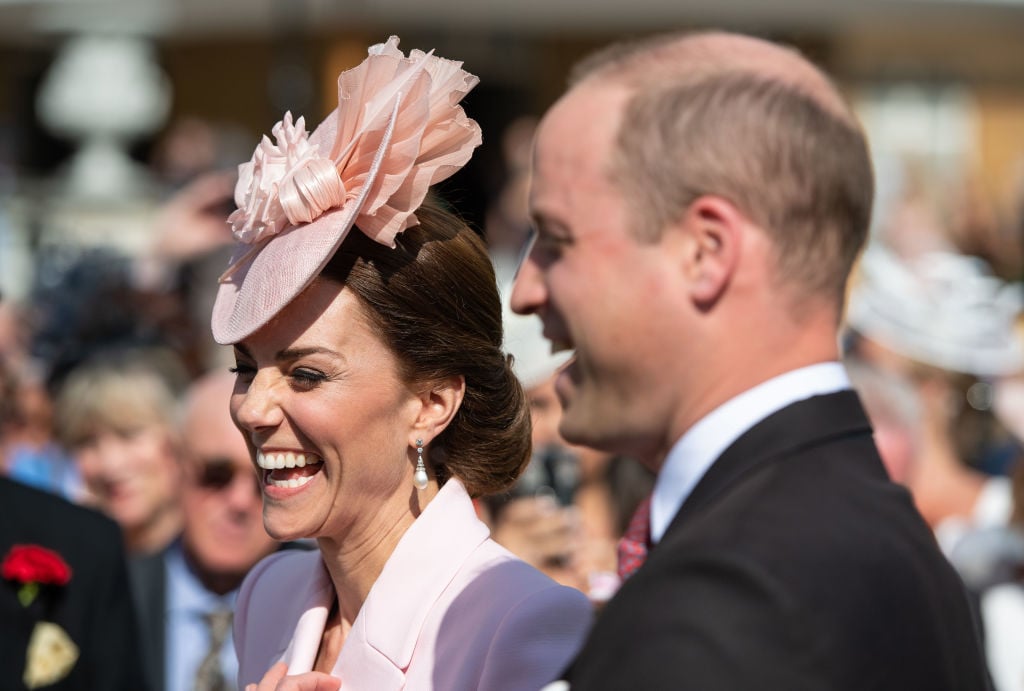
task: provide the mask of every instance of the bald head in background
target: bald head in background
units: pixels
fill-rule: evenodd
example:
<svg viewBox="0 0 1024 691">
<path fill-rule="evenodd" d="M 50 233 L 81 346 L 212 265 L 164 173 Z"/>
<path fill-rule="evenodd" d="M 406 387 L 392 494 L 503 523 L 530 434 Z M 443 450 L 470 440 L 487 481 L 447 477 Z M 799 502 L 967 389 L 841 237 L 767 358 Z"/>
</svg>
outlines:
<svg viewBox="0 0 1024 691">
<path fill-rule="evenodd" d="M 792 49 L 749 36 L 712 32 L 657 37 L 611 47 L 579 64 L 568 91 L 541 120 L 536 139 L 530 200 L 536 235 L 517 276 L 510 304 L 517 313 L 538 315 L 554 351 L 573 352 L 554 384 L 563 409 L 559 433 L 572 443 L 633 457 L 659 474 L 651 501 L 632 523 L 637 529 L 619 592 L 610 600 L 566 678 L 574 689 L 964 689 L 985 688 L 986 673 L 965 592 L 906 493 L 890 482 L 873 442 L 870 424 L 839 360 L 838 336 L 848 275 L 866 239 L 874 192 L 868 145 L 853 113 L 825 73 Z"/>
<path fill-rule="evenodd" d="M 186 557 L 208 590 L 221 594 L 236 589 L 244 576 L 254 564 L 278 546 L 267 534 L 263 526 L 260 484 L 243 438 L 231 420 L 228 405 L 236 378 L 227 371 L 217 371 L 206 375 L 195 382 L 187 392 L 182 413 L 182 431 L 186 480 L 184 484 L 185 525 L 183 533 L 183 545 Z"/>
</svg>

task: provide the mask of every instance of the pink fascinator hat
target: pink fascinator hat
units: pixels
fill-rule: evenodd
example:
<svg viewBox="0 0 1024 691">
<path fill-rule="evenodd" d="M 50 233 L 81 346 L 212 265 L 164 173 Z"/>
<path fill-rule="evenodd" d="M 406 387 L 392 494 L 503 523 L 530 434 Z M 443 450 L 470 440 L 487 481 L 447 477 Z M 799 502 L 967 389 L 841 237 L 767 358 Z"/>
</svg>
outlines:
<svg viewBox="0 0 1024 691">
<path fill-rule="evenodd" d="M 457 104 L 480 80 L 462 69 L 462 64 L 414 49 L 407 58 L 398 48 L 399 39 L 393 35 L 386 43 L 373 45 L 361 65 L 341 74 L 338 80 L 338 107 L 309 135 L 302 117 L 294 122 L 289 112 L 272 130 L 275 142 L 264 136 L 250 161 L 241 165 L 234 198 L 238 208 L 228 219 L 238 243 L 227 270 L 222 274 L 212 316 L 213 337 L 220 344 L 236 343 L 260 329 L 314 280 L 354 226 L 370 238 L 393 248 L 395 235 L 417 223 L 415 213 L 431 185 L 447 178 L 465 164 L 482 140 L 479 126 Z"/>
</svg>

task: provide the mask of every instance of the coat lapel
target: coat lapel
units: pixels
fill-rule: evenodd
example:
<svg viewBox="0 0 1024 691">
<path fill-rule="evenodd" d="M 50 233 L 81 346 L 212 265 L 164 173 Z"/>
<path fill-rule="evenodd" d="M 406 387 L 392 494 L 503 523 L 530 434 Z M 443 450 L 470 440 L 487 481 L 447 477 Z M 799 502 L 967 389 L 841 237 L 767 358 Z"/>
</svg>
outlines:
<svg viewBox="0 0 1024 691">
<path fill-rule="evenodd" d="M 140 645 L 151 691 L 163 691 L 165 686 L 165 645 L 167 613 L 166 606 L 167 575 L 166 566 L 168 548 L 156 554 L 139 556 L 131 559 L 128 565 L 138 617 L 142 633 Z"/>
<path fill-rule="evenodd" d="M 371 590 L 349 634 L 334 670 L 346 689 L 384 691 L 403 688 L 406 672 L 425 623 L 433 607 L 469 557 L 488 538 L 489 530 L 476 516 L 471 500 L 460 482 L 452 477 L 402 537 Z"/>
<path fill-rule="evenodd" d="M 342 680 L 343 688 L 352 691 L 389 691 L 404 688 L 408 668 L 422 630 L 433 607 L 470 556 L 488 538 L 489 530 L 476 516 L 471 500 L 459 480 L 450 479 L 400 540 L 370 592 L 348 634 L 331 674 Z M 304 592 L 293 595 L 302 598 L 301 613 L 294 628 L 283 632 L 275 659 L 286 661 L 291 675 L 312 670 L 335 593 L 328 573 L 321 560 Z"/>
<path fill-rule="evenodd" d="M 275 658 L 288 664 L 290 674 L 297 674 L 311 671 L 315 663 L 321 640 L 334 598 L 334 590 L 328 572 L 319 558 L 306 592 L 298 596 L 303 598 L 303 603 L 299 610 L 301 613 L 293 630 L 282 631 L 282 637 Z"/>
<path fill-rule="evenodd" d="M 746 474 L 768 463 L 784 462 L 789 457 L 802 449 L 850 436 L 872 435 L 872 429 L 856 393 L 850 389 L 835 393 L 816 396 L 791 404 L 767 417 L 742 435 L 715 461 L 680 508 L 670 524 L 666 535 L 676 530 L 694 516 L 700 513 Z"/>
</svg>

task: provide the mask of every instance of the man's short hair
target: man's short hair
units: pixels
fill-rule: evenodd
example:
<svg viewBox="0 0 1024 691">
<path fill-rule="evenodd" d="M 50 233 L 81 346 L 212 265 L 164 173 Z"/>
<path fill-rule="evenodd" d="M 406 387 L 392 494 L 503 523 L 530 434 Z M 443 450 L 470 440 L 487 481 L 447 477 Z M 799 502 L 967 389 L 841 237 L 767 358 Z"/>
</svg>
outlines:
<svg viewBox="0 0 1024 691">
<path fill-rule="evenodd" d="M 582 62 L 571 77 L 576 84 L 595 78 L 617 81 L 633 92 L 625 108 L 608 173 L 632 203 L 638 220 L 635 230 L 642 238 L 657 239 L 665 226 L 681 217 L 687 207 L 702 194 L 726 198 L 768 234 L 775 246 L 779 275 L 809 292 L 829 294 L 842 301 L 849 272 L 867 236 L 873 195 L 873 177 L 867 143 L 859 125 L 827 78 L 792 50 L 775 46 L 782 59 L 774 70 L 760 67 L 755 61 L 701 52 L 701 33 L 687 36 L 663 36 L 609 48 Z M 747 37 L 728 37 L 743 42 L 759 42 Z M 790 68 L 799 73 L 789 78 Z"/>
</svg>

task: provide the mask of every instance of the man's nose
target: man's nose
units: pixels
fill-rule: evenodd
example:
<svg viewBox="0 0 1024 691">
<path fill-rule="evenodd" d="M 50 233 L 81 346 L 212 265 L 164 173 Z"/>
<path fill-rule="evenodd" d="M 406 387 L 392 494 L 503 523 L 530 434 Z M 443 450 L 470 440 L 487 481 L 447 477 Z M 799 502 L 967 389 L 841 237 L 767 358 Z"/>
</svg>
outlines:
<svg viewBox="0 0 1024 691">
<path fill-rule="evenodd" d="M 545 299 L 545 290 L 539 268 L 533 260 L 532 253 L 525 256 L 519 268 L 513 285 L 513 289 L 510 298 L 510 305 L 513 311 L 519 314 L 526 315 L 536 312 Z"/>
</svg>

